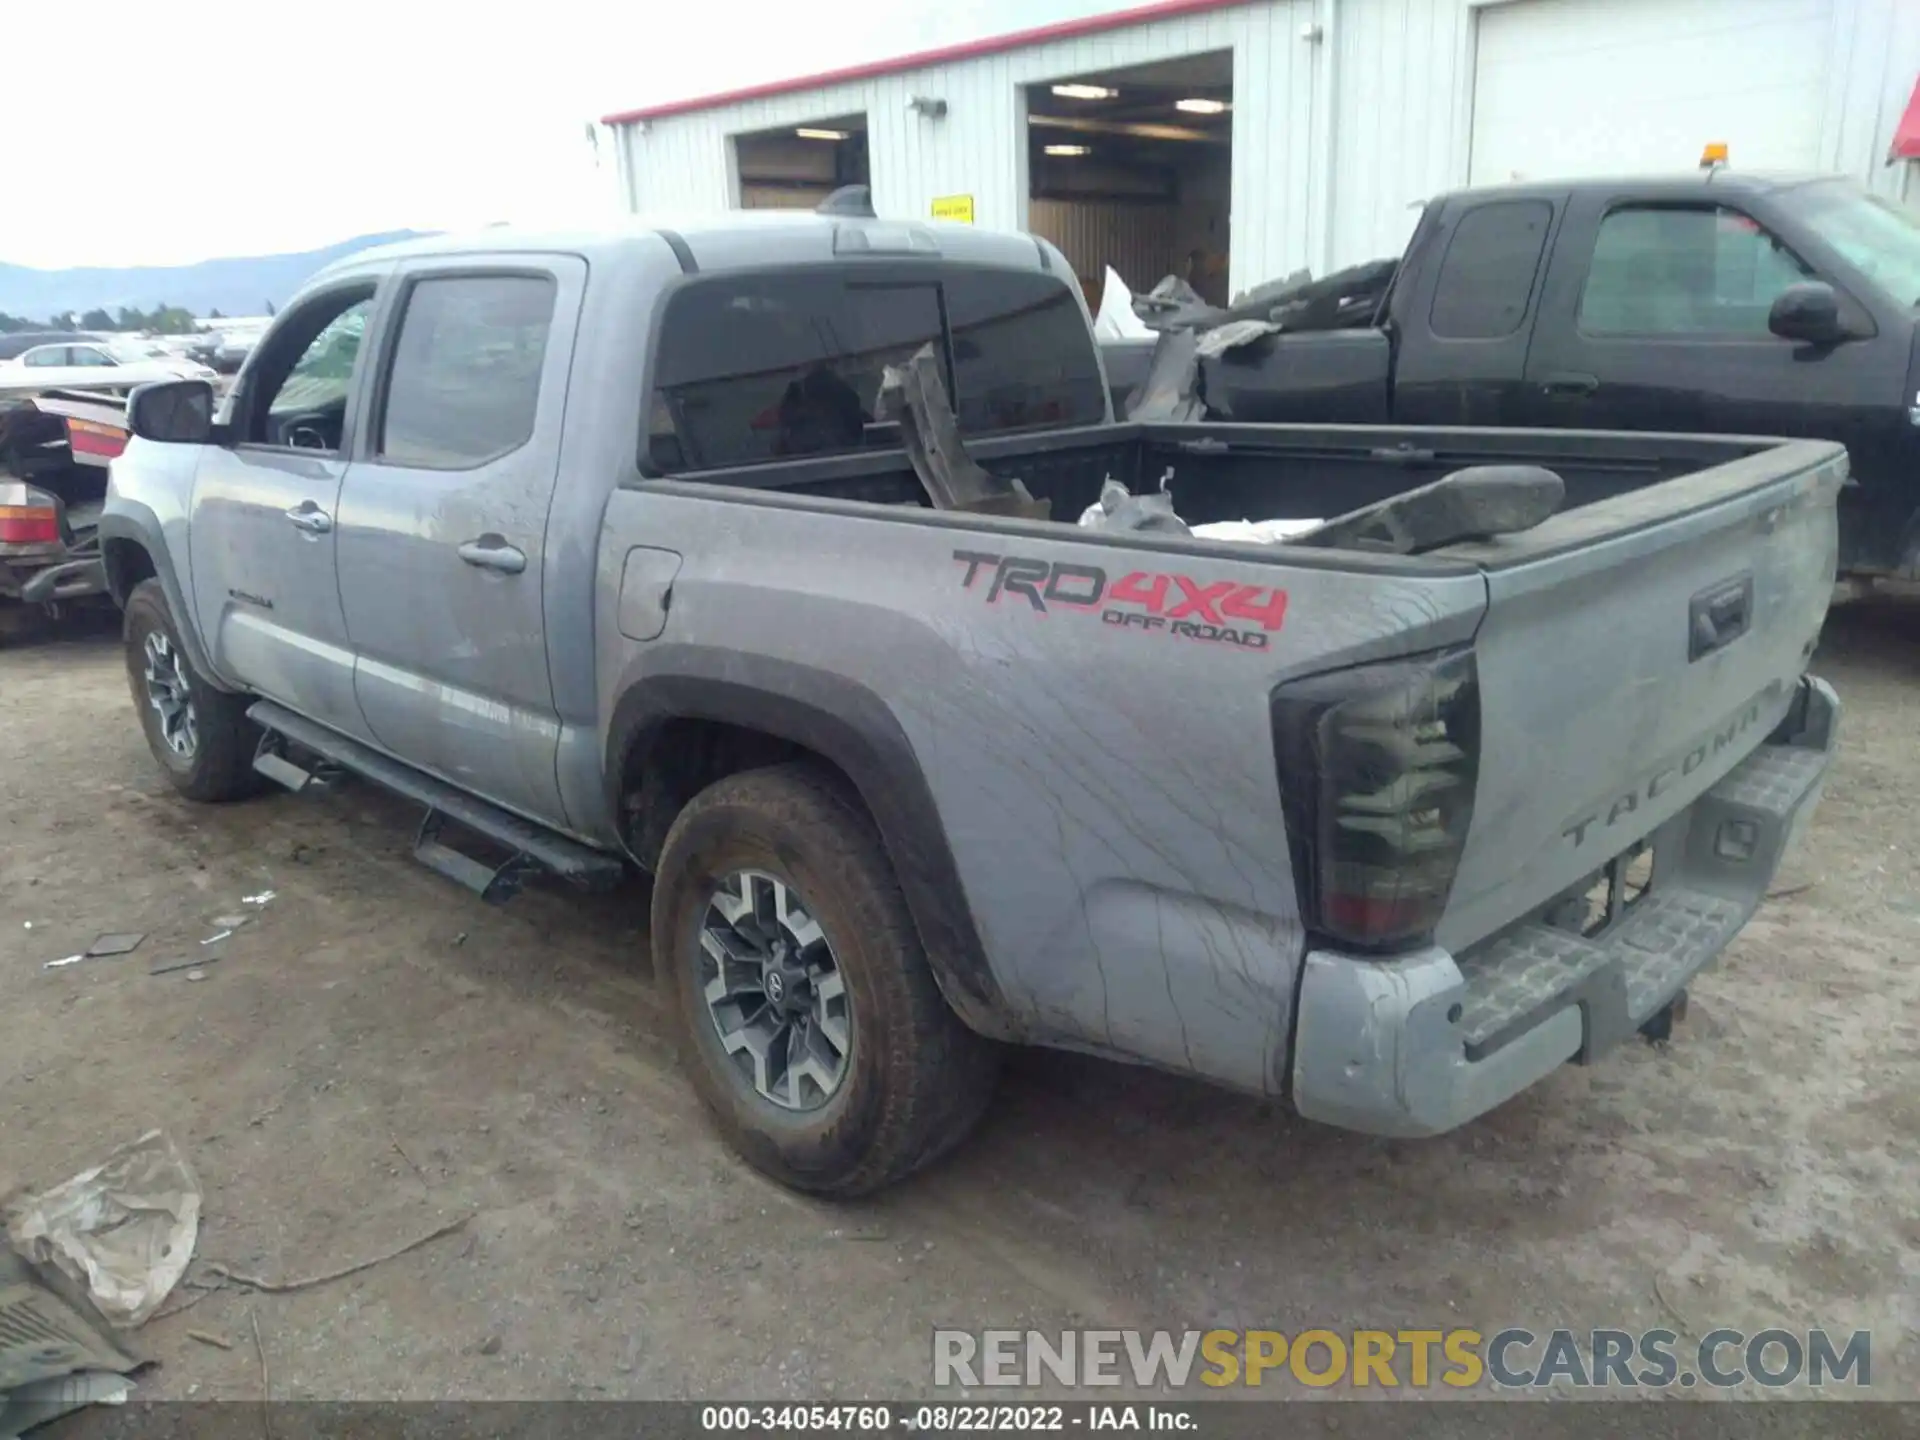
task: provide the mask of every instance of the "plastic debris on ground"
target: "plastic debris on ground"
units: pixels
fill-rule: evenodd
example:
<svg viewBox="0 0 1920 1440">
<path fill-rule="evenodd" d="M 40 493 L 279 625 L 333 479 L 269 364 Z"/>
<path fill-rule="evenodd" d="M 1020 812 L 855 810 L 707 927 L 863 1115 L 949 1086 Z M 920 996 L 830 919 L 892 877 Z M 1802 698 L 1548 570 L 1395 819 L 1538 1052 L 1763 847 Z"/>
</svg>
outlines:
<svg viewBox="0 0 1920 1440">
<path fill-rule="evenodd" d="M 32 1264 L 52 1268 L 82 1287 L 109 1324 L 123 1329 L 138 1326 L 153 1314 L 185 1273 L 196 1243 L 201 1201 L 200 1189 L 183 1156 L 164 1133 L 157 1129 L 116 1150 L 101 1164 L 11 1208 L 7 1229 L 14 1248 Z"/>
<path fill-rule="evenodd" d="M 276 898 L 277 892 L 270 889 L 255 895 L 242 897 L 242 903 L 247 905 L 264 906 Z"/>
<path fill-rule="evenodd" d="M 1150 339 L 1156 333 L 1141 320 L 1135 310 L 1133 293 L 1113 268 L 1109 266 L 1104 269 L 1101 302 L 1093 327 L 1096 340 Z"/>
<path fill-rule="evenodd" d="M 84 1370 L 23 1385 L 0 1395 L 0 1440 L 16 1440 L 28 1432 L 75 1411 L 95 1404 L 124 1405 L 130 1398 L 134 1387 L 131 1381 L 112 1371 Z"/>
<path fill-rule="evenodd" d="M 131 1387 L 121 1376 L 145 1363 L 110 1336 L 105 1323 L 80 1296 L 65 1297 L 20 1256 L 0 1248 L 0 1440 L 6 1440 L 91 1403 L 122 1403 Z"/>
<path fill-rule="evenodd" d="M 197 956 L 192 958 L 176 958 L 157 961 L 149 970 L 149 976 L 160 976 L 184 970 L 197 970 L 217 963 L 222 958 L 219 954 Z"/>
<path fill-rule="evenodd" d="M 85 951 L 86 957 L 113 957 L 129 953 L 138 947 L 146 937 L 142 933 L 111 933 L 100 936 Z"/>
</svg>

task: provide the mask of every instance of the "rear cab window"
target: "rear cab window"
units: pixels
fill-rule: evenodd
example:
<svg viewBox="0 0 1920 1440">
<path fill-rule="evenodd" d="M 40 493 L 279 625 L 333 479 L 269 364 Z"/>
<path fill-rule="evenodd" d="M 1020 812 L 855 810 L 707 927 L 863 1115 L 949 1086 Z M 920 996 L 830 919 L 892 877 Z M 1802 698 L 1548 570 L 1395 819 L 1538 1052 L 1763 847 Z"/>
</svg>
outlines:
<svg viewBox="0 0 1920 1440">
<path fill-rule="evenodd" d="M 1096 355 L 1076 297 L 1051 275 L 939 266 L 889 268 L 835 267 L 718 276 L 689 283 L 670 298 L 659 329 L 645 459 L 656 473 L 683 473 L 900 446 L 896 427 L 875 424 L 874 410 L 883 370 L 932 342 L 941 356 L 963 434 L 977 436 L 1030 428 L 1096 423 L 1105 417 L 1105 397 Z"/>
<path fill-rule="evenodd" d="M 1515 334 L 1524 323 L 1553 215 L 1552 205 L 1543 198 L 1484 203 L 1463 214 L 1453 230 L 1435 285 L 1429 320 L 1434 335 L 1451 339 L 1499 339 Z"/>
</svg>

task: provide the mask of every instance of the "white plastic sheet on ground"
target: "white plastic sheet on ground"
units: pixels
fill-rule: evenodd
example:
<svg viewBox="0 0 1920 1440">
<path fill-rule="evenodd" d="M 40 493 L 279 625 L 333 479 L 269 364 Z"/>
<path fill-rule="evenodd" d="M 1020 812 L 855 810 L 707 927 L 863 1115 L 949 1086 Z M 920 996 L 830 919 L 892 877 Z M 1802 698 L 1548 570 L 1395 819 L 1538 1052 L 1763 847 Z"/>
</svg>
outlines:
<svg viewBox="0 0 1920 1440">
<path fill-rule="evenodd" d="M 1101 303 L 1093 327 L 1096 340 L 1151 339 L 1156 333 L 1140 320 L 1133 308 L 1133 294 L 1112 266 L 1104 269 Z"/>
<path fill-rule="evenodd" d="M 9 1236 L 15 1248 L 33 1264 L 53 1266 L 83 1287 L 104 1318 L 119 1329 L 137 1327 L 152 1315 L 184 1274 L 195 1248 L 201 1200 L 198 1184 L 184 1158 L 164 1132 L 155 1130 L 114 1151 L 102 1164 L 15 1206 L 9 1219 Z"/>
</svg>

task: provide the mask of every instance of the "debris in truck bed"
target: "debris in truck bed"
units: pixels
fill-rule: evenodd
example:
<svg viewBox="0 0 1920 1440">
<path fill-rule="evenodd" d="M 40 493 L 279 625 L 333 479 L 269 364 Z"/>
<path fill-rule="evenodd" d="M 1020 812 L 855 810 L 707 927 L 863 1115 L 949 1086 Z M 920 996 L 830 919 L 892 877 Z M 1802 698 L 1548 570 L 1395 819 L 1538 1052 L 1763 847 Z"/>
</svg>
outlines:
<svg viewBox="0 0 1920 1440">
<path fill-rule="evenodd" d="M 1035 500 L 1020 480 L 997 477 L 977 464 L 966 452 L 933 345 L 922 346 L 902 365 L 885 367 L 876 402 L 876 414 L 900 424 L 907 455 L 934 508 L 1044 520 L 1051 517 L 1050 502 Z"/>
<path fill-rule="evenodd" d="M 1083 512 L 1078 522 L 1081 527 L 1123 532 L 1138 531 L 1179 534 L 1189 534 L 1189 528 L 1174 511 L 1171 496 L 1163 491 L 1135 496 L 1121 483 L 1108 478 L 1103 484 L 1100 500 Z"/>
<path fill-rule="evenodd" d="M 1337 517 L 1292 541 L 1296 544 L 1412 555 L 1462 541 L 1519 533 L 1537 526 L 1557 511 L 1564 499 L 1564 483 L 1560 475 L 1536 465 L 1469 466 L 1418 488 Z"/>
<path fill-rule="evenodd" d="M 1193 329 L 1163 331 L 1155 346 L 1146 376 L 1126 400 L 1126 418 L 1130 420 L 1186 423 L 1206 418 L 1206 404 L 1199 394 L 1199 370 L 1198 337 Z"/>
</svg>

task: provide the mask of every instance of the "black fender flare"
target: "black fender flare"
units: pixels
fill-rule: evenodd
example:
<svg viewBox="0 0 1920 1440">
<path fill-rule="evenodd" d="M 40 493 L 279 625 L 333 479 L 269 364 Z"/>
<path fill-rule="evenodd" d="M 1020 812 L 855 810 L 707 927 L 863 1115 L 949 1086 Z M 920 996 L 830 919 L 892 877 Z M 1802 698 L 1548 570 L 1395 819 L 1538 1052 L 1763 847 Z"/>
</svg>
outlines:
<svg viewBox="0 0 1920 1440">
<path fill-rule="evenodd" d="M 903 726 L 881 697 L 855 681 L 791 661 L 690 645 L 666 645 L 647 649 L 644 672 L 619 695 L 609 725 L 603 769 L 609 815 L 623 814 L 622 782 L 631 756 L 649 751 L 668 722 L 686 720 L 719 722 L 784 740 L 827 759 L 852 782 L 881 833 L 941 991 L 961 1019 L 982 1035 L 1016 1041 L 1021 1031 L 988 962 L 930 786 Z"/>
<path fill-rule="evenodd" d="M 113 560 L 116 541 L 134 544 L 147 555 L 156 577 L 160 582 L 180 640 L 195 673 L 218 691 L 238 693 L 212 666 L 163 537 L 162 524 L 146 504 L 116 495 L 100 517 L 97 530 L 108 592 L 117 607 L 124 609 L 132 587 Z"/>
</svg>

